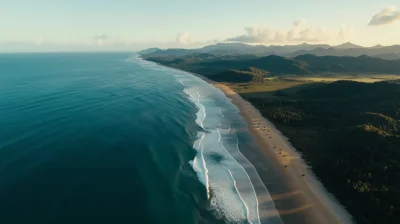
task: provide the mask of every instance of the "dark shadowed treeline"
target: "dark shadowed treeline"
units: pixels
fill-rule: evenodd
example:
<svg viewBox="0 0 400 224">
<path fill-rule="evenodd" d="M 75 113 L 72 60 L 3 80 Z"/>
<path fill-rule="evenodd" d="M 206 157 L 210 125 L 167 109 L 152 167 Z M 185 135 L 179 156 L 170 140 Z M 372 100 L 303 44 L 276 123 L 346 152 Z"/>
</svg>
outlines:
<svg viewBox="0 0 400 224">
<path fill-rule="evenodd" d="M 317 176 L 332 194 L 333 193 L 355 218 L 358 223 L 367 224 L 379 224 L 400 223 L 400 86 L 399 81 L 368 83 L 349 81 L 338 81 L 331 83 L 304 81 L 297 77 L 317 76 L 322 78 L 341 75 L 400 74 L 400 61 L 377 58 L 363 55 L 358 57 L 301 55 L 293 58 L 271 55 L 263 57 L 252 55 L 215 55 L 207 53 L 193 53 L 182 56 L 171 56 L 143 57 L 148 60 L 187 71 L 197 73 L 215 81 L 226 82 L 259 109 L 266 118 L 270 119 L 285 136 L 289 137 L 295 148 L 301 151 L 307 162 L 311 164 Z M 158 53 L 166 53 L 169 51 L 162 51 Z M 272 76 L 279 77 L 272 80 Z"/>
<path fill-rule="evenodd" d="M 317 56 L 308 54 L 299 56 L 292 58 L 273 55 L 262 57 L 258 57 L 254 55 L 229 55 L 217 56 L 212 54 L 202 53 L 195 53 L 183 56 L 163 56 L 151 57 L 143 55 L 145 59 L 169 66 L 200 74 L 216 81 L 235 82 L 241 82 L 254 81 L 252 78 L 248 79 L 249 73 L 235 72 L 231 72 L 234 70 L 238 71 L 247 70 L 253 68 L 266 71 L 264 77 L 270 76 L 293 75 L 302 76 L 306 75 L 343 74 L 400 74 L 400 60 L 386 60 L 379 58 L 370 57 L 365 55 L 357 57 Z M 258 80 L 263 80 L 256 77 L 254 78 Z"/>
<path fill-rule="evenodd" d="M 328 84 L 322 83 L 313 84 L 299 91 L 282 90 L 276 91 L 273 97 L 254 97 L 254 93 L 250 97 L 245 93 L 241 94 L 245 97 L 261 111 L 264 116 L 273 121 L 282 132 L 289 137 L 296 148 L 302 152 L 306 159 L 312 166 L 317 175 L 325 185 L 355 217 L 358 223 L 400 223 L 400 85 L 386 82 L 370 83 L 364 83 L 349 81 L 339 81 Z"/>
</svg>

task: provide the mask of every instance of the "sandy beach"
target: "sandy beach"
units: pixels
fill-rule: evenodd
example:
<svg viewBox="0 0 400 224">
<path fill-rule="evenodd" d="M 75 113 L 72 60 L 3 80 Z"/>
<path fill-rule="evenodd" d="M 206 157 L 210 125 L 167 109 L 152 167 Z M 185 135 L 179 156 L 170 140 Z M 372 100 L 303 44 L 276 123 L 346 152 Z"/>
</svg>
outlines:
<svg viewBox="0 0 400 224">
<path fill-rule="evenodd" d="M 301 156 L 291 145 L 287 138 L 278 131 L 273 124 L 264 118 L 257 109 L 226 85 L 206 80 L 224 92 L 240 110 L 240 112 L 247 122 L 249 130 L 252 134 L 255 140 L 256 147 L 252 146 L 250 150 L 242 150 L 242 152 L 250 161 L 255 167 L 264 184 L 267 188 L 284 223 L 330 224 L 339 223 L 352 223 L 351 217 L 346 210 L 341 207 L 316 178 Z M 261 216 L 268 216 L 268 211 L 263 211 L 260 209 Z M 263 201 L 263 197 L 259 197 L 259 204 L 262 205 Z"/>
<path fill-rule="evenodd" d="M 220 89 L 237 107 L 248 125 L 248 130 L 252 135 L 254 142 L 244 142 L 240 147 L 241 152 L 251 163 L 255 168 L 263 183 L 268 190 L 271 197 L 265 197 L 257 192 L 259 207 L 260 220 L 267 219 L 275 214 L 275 213 L 263 208 L 263 204 L 272 198 L 280 217 L 285 224 L 348 224 L 355 223 L 351 216 L 329 192 L 325 188 L 319 181 L 299 153 L 291 144 L 288 138 L 283 135 L 271 122 L 264 118 L 256 108 L 228 86 L 228 84 L 213 81 L 203 76 L 193 73 L 187 72 L 202 79 L 215 87 Z M 171 68 L 180 70 L 180 69 L 172 67 Z"/>
</svg>

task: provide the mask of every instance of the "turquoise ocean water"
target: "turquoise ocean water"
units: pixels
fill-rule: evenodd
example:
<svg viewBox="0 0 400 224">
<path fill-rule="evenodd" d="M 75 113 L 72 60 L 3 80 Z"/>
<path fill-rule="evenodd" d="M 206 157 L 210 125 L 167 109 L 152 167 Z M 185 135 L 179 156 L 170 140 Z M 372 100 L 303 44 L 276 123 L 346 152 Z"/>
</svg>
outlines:
<svg viewBox="0 0 400 224">
<path fill-rule="evenodd" d="M 245 133 L 240 133 L 246 126 L 237 109 L 221 91 L 191 74 L 160 66 L 143 60 L 133 53 L 50 53 L 46 54 L 0 54 L 0 211 L 1 223 L 248 223 L 280 223 L 279 216 L 268 220 L 260 220 L 259 206 L 253 184 L 260 181 L 255 170 L 239 150 L 240 139 L 246 139 Z M 274 210 L 273 202 L 264 206 Z M 263 193 L 268 194 L 267 188 L 262 188 Z"/>
</svg>

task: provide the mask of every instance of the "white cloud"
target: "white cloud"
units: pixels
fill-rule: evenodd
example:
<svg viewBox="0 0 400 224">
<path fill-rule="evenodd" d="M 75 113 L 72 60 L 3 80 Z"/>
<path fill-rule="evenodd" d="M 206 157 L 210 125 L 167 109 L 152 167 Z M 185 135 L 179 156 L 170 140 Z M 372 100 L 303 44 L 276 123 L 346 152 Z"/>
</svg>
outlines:
<svg viewBox="0 0 400 224">
<path fill-rule="evenodd" d="M 287 33 L 287 41 L 292 42 L 311 42 L 324 41 L 328 39 L 329 39 L 329 37 L 326 30 L 322 28 L 316 28 L 308 27 L 306 26 L 306 22 L 302 20 L 303 21 L 294 21 L 293 26 Z"/>
<path fill-rule="evenodd" d="M 248 27 L 245 27 L 246 34 L 227 39 L 227 41 L 239 42 L 250 43 L 255 43 L 272 42 L 276 39 L 280 39 L 285 36 L 284 35 L 283 33 L 278 33 L 273 31 L 273 30 L 266 26 L 252 26 Z"/>
<path fill-rule="evenodd" d="M 341 25 L 340 29 L 339 30 L 339 38 L 342 40 L 347 39 L 352 36 L 355 32 L 352 28 L 350 28 L 345 25 Z"/>
<path fill-rule="evenodd" d="M 280 30 L 275 30 L 266 26 L 255 26 L 245 27 L 246 34 L 237 36 L 232 38 L 228 38 L 227 41 L 249 43 L 279 43 L 302 42 L 314 42 L 325 41 L 329 40 L 333 38 L 344 38 L 350 31 L 350 29 L 343 27 L 339 32 L 325 29 L 321 28 L 308 27 L 304 20 L 297 20 L 293 22 L 293 26 L 288 30 L 284 31 Z"/>
<path fill-rule="evenodd" d="M 174 43 L 169 43 L 172 45 L 177 45 L 177 47 L 181 46 L 190 47 L 196 47 L 214 44 L 215 44 L 221 41 L 217 39 L 214 39 L 206 41 L 199 41 L 193 38 L 192 37 L 189 32 L 179 32 L 181 33 L 177 33 L 176 42 Z"/>
<path fill-rule="evenodd" d="M 108 39 L 110 37 L 106 34 L 103 34 L 101 35 L 94 36 L 91 38 L 95 39 L 96 44 L 100 46 L 104 44 L 104 41 Z"/>
<path fill-rule="evenodd" d="M 42 37 L 38 37 L 40 38 L 37 38 L 36 43 L 37 45 L 41 45 L 43 43 L 44 39 Z"/>
<path fill-rule="evenodd" d="M 153 47 L 166 48 L 195 48 L 218 43 L 219 40 L 215 39 L 204 41 L 199 41 L 191 37 L 188 32 L 177 33 L 176 39 L 164 41 L 156 41 L 152 40 L 140 41 L 134 40 L 126 37 L 104 34 L 87 37 L 83 40 L 67 41 L 54 41 L 41 37 L 33 37 L 24 40 L 4 41 L 0 41 L 0 52 L 41 52 L 74 51 L 131 51 Z"/>
<path fill-rule="evenodd" d="M 178 33 L 176 38 L 176 42 L 179 44 L 186 45 L 190 44 L 194 41 L 191 38 L 189 33 L 187 32 L 183 32 L 185 33 Z"/>
<path fill-rule="evenodd" d="M 389 24 L 393 23 L 397 21 L 400 21 L 400 11 L 397 7 L 391 6 L 383 9 L 378 13 L 374 15 L 368 25 L 373 26 L 377 26 Z"/>
</svg>

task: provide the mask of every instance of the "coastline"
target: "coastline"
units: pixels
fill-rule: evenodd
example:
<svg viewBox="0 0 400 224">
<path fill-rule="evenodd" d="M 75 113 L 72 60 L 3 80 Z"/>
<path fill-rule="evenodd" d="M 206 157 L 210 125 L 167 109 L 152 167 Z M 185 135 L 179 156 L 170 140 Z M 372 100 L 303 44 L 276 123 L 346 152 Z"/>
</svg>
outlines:
<svg viewBox="0 0 400 224">
<path fill-rule="evenodd" d="M 241 115 L 247 124 L 247 130 L 251 135 L 253 142 L 245 142 L 241 144 L 240 151 L 250 162 L 255 168 L 263 183 L 268 190 L 270 195 L 281 218 L 284 223 L 308 224 L 333 223 L 353 223 L 351 216 L 321 184 L 298 152 L 273 124 L 263 117 L 259 111 L 247 101 L 234 91 L 226 84 L 213 81 L 203 76 L 177 68 L 157 63 L 162 66 L 183 71 L 202 79 L 222 91 L 239 110 Z M 264 197 L 257 193 L 259 204 L 259 211 L 261 219 L 273 217 L 269 210 L 261 207 L 269 197 Z"/>
<path fill-rule="evenodd" d="M 244 99 L 227 85 L 222 83 L 218 83 L 205 79 L 208 82 L 225 93 L 226 96 L 231 99 L 233 104 L 237 106 L 241 114 L 248 124 L 248 128 L 256 142 L 258 146 L 258 152 L 242 152 L 255 167 L 268 190 L 284 223 L 353 223 L 350 215 L 336 200 L 333 196 L 329 194 L 323 186 L 317 179 L 309 167 L 296 150 L 274 125 L 262 116 L 260 112 L 250 103 Z M 271 170 L 277 175 L 271 180 L 270 174 L 261 170 Z M 203 78 L 205 77 L 197 76 Z"/>
</svg>

